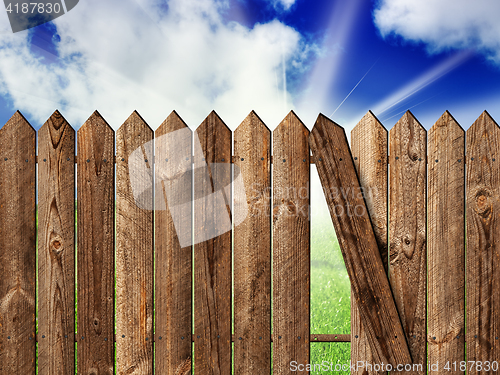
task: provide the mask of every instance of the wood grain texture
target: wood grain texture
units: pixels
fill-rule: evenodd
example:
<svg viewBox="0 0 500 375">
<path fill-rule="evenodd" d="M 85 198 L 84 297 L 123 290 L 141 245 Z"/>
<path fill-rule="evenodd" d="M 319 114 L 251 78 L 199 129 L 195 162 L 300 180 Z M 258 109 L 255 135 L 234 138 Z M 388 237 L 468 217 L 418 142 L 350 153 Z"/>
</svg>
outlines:
<svg viewBox="0 0 500 375">
<path fill-rule="evenodd" d="M 375 236 L 384 266 L 386 274 L 388 270 L 388 189 L 388 132 L 373 114 L 369 111 L 354 128 L 351 133 L 352 152 L 355 165 L 374 231 Z M 365 330 L 362 325 L 357 303 L 353 291 L 351 291 L 351 362 L 365 361 L 373 365 L 375 364 Z M 384 372 L 377 372 L 372 369 L 371 368 L 351 370 L 351 374 L 383 374 Z"/>
<path fill-rule="evenodd" d="M 216 113 L 212 112 L 196 130 L 194 142 L 194 242 L 194 281 L 195 359 L 195 375 L 225 375 L 231 373 L 231 251 L 231 163 L 232 133 Z"/>
<path fill-rule="evenodd" d="M 360 186 L 358 178 L 343 128 L 321 114 L 317 120 L 309 138 L 311 147 L 337 236 L 351 282 L 352 290 L 357 301 L 362 323 L 376 364 L 389 363 L 393 365 L 411 363 L 411 358 L 404 334 L 382 261 L 373 229 L 363 196 L 360 192 Z"/>
<path fill-rule="evenodd" d="M 148 375 L 153 373 L 153 258 L 154 254 L 153 239 L 153 131 L 135 110 L 116 133 L 116 302 L 116 368 L 118 374 Z"/>
<path fill-rule="evenodd" d="M 155 353 L 156 374 L 167 374 L 186 375 L 191 373 L 192 351 L 192 259 L 192 167 L 191 163 L 192 147 L 192 132 L 176 112 L 172 112 L 155 132 L 155 238 L 156 260 L 155 309 L 156 313 L 155 322 L 156 330 Z"/>
<path fill-rule="evenodd" d="M 57 110 L 38 131 L 38 203 L 39 207 L 38 250 L 38 339 L 38 375 L 63 375 L 74 373 L 75 361 L 75 241 L 75 131 Z"/>
<path fill-rule="evenodd" d="M 408 110 L 405 114 L 389 132 L 390 165 L 389 172 L 389 203 L 389 243 L 390 261 L 389 270 L 391 286 L 410 349 L 414 364 L 422 364 L 421 371 L 403 372 L 407 374 L 426 374 L 426 279 L 427 275 L 426 262 L 426 148 L 426 131 Z"/>
<path fill-rule="evenodd" d="M 273 132 L 273 155 L 274 159 L 273 172 L 273 334 L 275 338 L 273 345 L 273 375 L 290 374 L 290 362 L 295 361 L 300 364 L 306 364 L 310 362 L 310 222 L 309 214 L 310 204 L 309 184 L 310 180 L 309 145 L 308 141 L 309 131 L 294 112 L 290 112 Z"/>
<path fill-rule="evenodd" d="M 234 327 L 236 339 L 234 346 L 234 358 L 235 374 L 271 374 L 271 196 L 270 192 L 271 186 L 271 132 L 254 112 L 251 112 L 234 132 L 234 219 Z"/>
<path fill-rule="evenodd" d="M 445 112 L 429 131 L 428 138 L 428 281 L 428 362 L 442 364 L 465 361 L 465 352 L 464 320 L 465 314 L 465 175 L 465 132 L 449 113 Z M 450 374 L 463 374 L 466 372 L 451 368 Z"/>
<path fill-rule="evenodd" d="M 35 374 L 35 300 L 36 256 L 35 199 L 36 173 L 35 164 L 35 131 L 18 110 L 0 130 L 0 297 L 0 375 L 22 374 L 26 375 Z"/>
<path fill-rule="evenodd" d="M 484 112 L 466 132 L 467 153 L 467 168 L 466 215 L 467 219 L 466 286 L 467 360 L 472 361 L 500 361 L 500 248 L 497 243 L 500 233 L 500 129 L 488 113 Z M 467 374 L 494 374 L 493 370 L 488 371 L 484 368 L 480 371 L 474 366 L 471 372 L 467 367 Z"/>
<path fill-rule="evenodd" d="M 114 132 L 96 110 L 77 132 L 77 190 L 78 204 L 77 227 L 77 307 L 78 311 L 77 324 L 77 362 L 78 373 L 92 375 L 108 375 L 114 373 L 114 213 Z"/>
</svg>

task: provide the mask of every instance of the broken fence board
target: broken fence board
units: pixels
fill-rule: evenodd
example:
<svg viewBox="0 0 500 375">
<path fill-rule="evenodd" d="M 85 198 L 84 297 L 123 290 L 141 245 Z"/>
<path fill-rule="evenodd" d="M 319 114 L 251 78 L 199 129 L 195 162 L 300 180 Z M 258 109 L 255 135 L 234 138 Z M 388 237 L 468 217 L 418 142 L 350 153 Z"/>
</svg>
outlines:
<svg viewBox="0 0 500 375">
<path fill-rule="evenodd" d="M 362 323 L 366 331 L 375 363 L 408 364 L 412 361 L 385 271 L 364 199 L 361 194 L 342 194 L 338 192 L 360 192 L 360 185 L 349 148 L 344 129 L 321 114 L 317 120 L 309 138 L 312 151 L 335 229 L 351 282 L 352 289 L 358 304 Z"/>
</svg>

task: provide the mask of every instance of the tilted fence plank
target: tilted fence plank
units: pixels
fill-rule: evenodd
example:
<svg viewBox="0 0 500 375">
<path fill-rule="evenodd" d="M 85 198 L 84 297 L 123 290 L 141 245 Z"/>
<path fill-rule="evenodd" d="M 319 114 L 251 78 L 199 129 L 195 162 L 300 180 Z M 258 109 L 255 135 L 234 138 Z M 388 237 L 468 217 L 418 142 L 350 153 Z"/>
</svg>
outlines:
<svg viewBox="0 0 500 375">
<path fill-rule="evenodd" d="M 75 131 L 57 110 L 38 131 L 38 205 L 39 209 L 38 222 L 38 309 L 38 375 L 63 375 L 74 373 L 75 363 L 75 215 Z"/>
<path fill-rule="evenodd" d="M 156 254 L 155 317 L 155 365 L 157 374 L 172 374 L 185 375 L 191 373 L 192 363 L 192 274 L 193 270 L 192 257 L 192 166 L 191 162 L 192 150 L 192 132 L 182 120 L 176 112 L 172 112 L 155 132 L 155 248 Z"/>
<path fill-rule="evenodd" d="M 231 253 L 231 161 L 232 133 L 215 112 L 212 112 L 196 130 L 194 141 L 194 249 L 194 311 L 195 327 L 194 331 L 195 375 L 226 375 L 231 373 Z"/>
<path fill-rule="evenodd" d="M 389 132 L 389 152 L 390 156 L 389 167 L 389 200 L 390 204 L 389 211 L 389 272 L 392 289 L 414 363 L 422 368 L 412 367 L 412 371 L 400 372 L 406 374 L 426 374 L 426 280 L 427 276 L 426 259 L 426 161 L 426 131 L 413 115 L 408 111 Z"/>
<path fill-rule="evenodd" d="M 144 375 L 153 374 L 153 251 L 153 131 L 135 111 L 116 132 L 116 296 L 116 366 L 118 374 L 129 374 Z"/>
<path fill-rule="evenodd" d="M 35 131 L 20 112 L 16 112 L 0 130 L 0 298 L 0 375 L 20 374 L 24 375 L 35 374 L 35 306 L 36 256 L 35 199 L 36 174 L 35 163 Z"/>
<path fill-rule="evenodd" d="M 352 154 L 354 158 L 354 163 L 359 177 L 361 188 L 360 194 L 364 196 L 373 227 L 375 236 L 386 273 L 388 269 L 388 193 L 387 189 L 388 183 L 388 135 L 387 131 L 374 115 L 369 111 L 354 128 L 351 133 Z M 373 366 L 376 366 L 368 341 L 365 330 L 362 325 L 356 299 L 351 290 L 351 363 L 357 363 L 358 361 L 367 362 Z M 383 374 L 387 371 L 374 371 L 373 367 L 356 367 L 356 371 L 351 370 L 351 374 Z M 348 194 L 353 192 L 345 192 Z"/>
<path fill-rule="evenodd" d="M 365 329 L 375 363 L 380 364 L 384 363 L 393 365 L 411 363 L 411 358 L 404 334 L 382 261 L 373 229 L 365 202 L 360 192 L 360 185 L 343 128 L 321 114 L 317 120 L 309 138 L 311 147 L 337 236 L 351 282 L 352 290 L 357 301 L 362 323 Z"/>
<path fill-rule="evenodd" d="M 465 292 L 465 132 L 449 113 L 445 112 L 429 131 L 428 136 L 428 290 L 428 363 L 437 364 L 444 370 L 445 365 L 465 360 L 464 332 Z M 465 374 L 459 368 L 455 369 L 450 365 L 450 374 Z"/>
<path fill-rule="evenodd" d="M 481 367 L 475 365 L 467 367 L 467 374 L 491 374 L 496 373 L 490 363 L 500 359 L 500 248 L 497 244 L 500 237 L 500 129 L 488 113 L 484 112 L 466 132 L 467 153 L 467 175 L 466 210 L 467 224 L 466 277 L 466 299 L 467 361 L 483 362 Z M 488 370 L 486 361 L 490 362 Z"/>
<path fill-rule="evenodd" d="M 273 338 L 273 375 L 290 374 L 290 362 L 295 361 L 299 364 L 306 364 L 310 362 L 310 227 L 309 208 L 310 200 L 309 187 L 310 179 L 309 146 L 308 141 L 309 131 L 294 113 L 290 112 L 273 132 Z"/>
<path fill-rule="evenodd" d="M 114 374 L 114 213 L 114 132 L 96 110 L 77 132 L 77 245 L 77 345 L 77 363 L 78 373 L 101 375 Z M 117 340 L 124 339 L 120 335 Z"/>
<path fill-rule="evenodd" d="M 234 326 L 236 340 L 234 344 L 234 365 L 236 374 L 271 374 L 271 208 L 270 204 L 271 164 L 271 132 L 253 111 L 234 132 L 234 152 L 235 156 L 233 181 L 234 187 Z"/>
</svg>

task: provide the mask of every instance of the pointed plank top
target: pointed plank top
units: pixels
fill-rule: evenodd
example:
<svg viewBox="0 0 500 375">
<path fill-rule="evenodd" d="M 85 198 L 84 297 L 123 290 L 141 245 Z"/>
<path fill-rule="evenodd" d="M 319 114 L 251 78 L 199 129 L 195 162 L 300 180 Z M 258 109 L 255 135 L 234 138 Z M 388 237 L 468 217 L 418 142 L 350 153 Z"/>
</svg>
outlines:
<svg viewBox="0 0 500 375">
<path fill-rule="evenodd" d="M 445 111 L 441 117 L 436 122 L 429 131 L 429 134 L 438 131 L 439 128 L 447 128 L 449 132 L 450 131 L 454 132 L 455 133 L 464 133 L 464 130 L 451 114 L 449 111 Z"/>
<path fill-rule="evenodd" d="M 178 114 L 174 109 L 170 114 L 155 131 L 155 136 L 158 137 L 177 130 L 184 129 L 188 129 L 190 130 L 188 126 Z"/>
<path fill-rule="evenodd" d="M 289 129 L 298 128 L 302 130 L 307 137 L 309 133 L 309 130 L 295 113 L 292 109 L 288 114 L 274 130 L 273 133 L 274 134 L 280 133 L 285 131 Z"/>
<path fill-rule="evenodd" d="M 210 114 L 204 119 L 197 129 L 197 132 L 201 130 L 202 129 L 214 127 L 217 128 L 226 128 L 230 133 L 231 131 L 221 118 L 215 111 L 216 110 L 212 110 Z"/>
<path fill-rule="evenodd" d="M 241 131 L 252 131 L 254 127 L 255 128 L 259 128 L 260 131 L 266 132 L 270 132 L 269 128 L 266 125 L 254 111 L 252 110 L 249 114 L 235 130 L 235 134 Z"/>
<path fill-rule="evenodd" d="M 392 133 L 408 125 L 409 124 L 413 128 L 418 128 L 418 127 L 425 132 L 426 132 L 425 128 L 424 128 L 409 109 L 405 113 L 390 131 Z"/>
<path fill-rule="evenodd" d="M 318 149 L 322 149 L 327 144 L 332 142 L 330 138 L 334 133 L 336 137 L 343 137 L 347 145 L 348 143 L 344 128 L 339 125 L 335 122 L 324 115 L 320 114 L 317 119 L 309 137 L 309 141 L 312 142 L 313 138 L 316 143 Z"/>
<path fill-rule="evenodd" d="M 374 114 L 370 111 L 369 110 L 353 129 L 353 132 L 361 132 L 375 129 L 380 132 L 387 133 L 387 130 Z"/>
<path fill-rule="evenodd" d="M 137 133 L 138 128 L 139 129 L 144 129 L 147 133 L 152 132 L 151 128 L 147 123 L 140 115 L 137 111 L 134 111 L 120 127 L 117 131 L 117 133 L 121 132 L 125 132 L 129 130 L 128 129 L 133 127 Z"/>
<path fill-rule="evenodd" d="M 57 130 L 59 130 L 68 126 L 74 131 L 74 130 L 67 121 L 61 113 L 57 110 L 56 109 L 53 113 L 41 127 L 39 131 L 46 128 L 50 126 Z"/>
<path fill-rule="evenodd" d="M 78 134 L 85 132 L 87 128 L 94 129 L 104 128 L 101 130 L 103 131 L 109 131 L 114 133 L 114 130 L 112 128 L 101 115 L 96 109 L 93 113 L 78 130 Z"/>
<path fill-rule="evenodd" d="M 484 129 L 485 131 L 488 129 L 498 129 L 498 125 L 496 122 L 486 110 L 485 110 L 476 120 L 470 127 L 467 131 L 467 134 Z"/>
<path fill-rule="evenodd" d="M 13 131 L 19 131 L 23 129 L 24 127 L 28 127 L 31 131 L 35 132 L 35 130 L 28 121 L 21 113 L 18 109 L 14 114 L 0 130 L 0 132 L 5 129 L 9 129 Z"/>
</svg>

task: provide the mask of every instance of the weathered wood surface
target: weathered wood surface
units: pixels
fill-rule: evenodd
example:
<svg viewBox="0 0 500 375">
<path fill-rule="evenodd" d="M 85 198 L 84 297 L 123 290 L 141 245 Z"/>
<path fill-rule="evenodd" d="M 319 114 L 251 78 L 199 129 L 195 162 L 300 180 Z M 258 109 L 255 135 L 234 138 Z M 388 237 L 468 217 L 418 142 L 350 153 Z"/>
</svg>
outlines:
<svg viewBox="0 0 500 375">
<path fill-rule="evenodd" d="M 489 372 L 485 367 L 485 362 L 500 361 L 500 248 L 497 243 L 500 236 L 500 129 L 488 113 L 484 112 L 467 131 L 466 137 L 467 149 L 467 182 L 466 203 L 467 231 L 466 272 L 467 346 L 467 361 L 481 361 L 483 365 L 481 371 L 474 365 L 472 371 L 467 367 L 467 374 L 494 374 L 491 368 Z"/>
<path fill-rule="evenodd" d="M 310 220 L 309 216 L 310 204 L 309 184 L 310 180 L 309 145 L 308 141 L 309 131 L 294 112 L 290 112 L 273 132 L 273 253 L 273 334 L 275 339 L 273 343 L 273 375 L 290 374 L 290 361 L 306 364 L 310 362 L 310 228 Z"/>
<path fill-rule="evenodd" d="M 236 338 L 234 345 L 234 365 L 236 374 L 271 374 L 271 200 L 270 190 L 271 186 L 271 132 L 254 112 L 251 112 L 248 116 L 234 132 L 234 220 L 234 327 Z"/>
<path fill-rule="evenodd" d="M 372 113 L 368 112 L 354 128 L 351 133 L 352 154 L 354 158 L 354 162 L 359 178 L 363 196 L 364 196 L 373 227 L 375 236 L 384 266 L 385 272 L 388 272 L 388 206 L 388 132 Z M 365 330 L 361 322 L 361 318 L 353 291 L 351 291 L 351 362 L 365 361 L 373 365 L 375 364 Z M 386 372 L 377 372 L 372 369 L 359 368 L 355 371 L 351 370 L 351 374 L 382 374 Z"/>
<path fill-rule="evenodd" d="M 465 132 L 449 113 L 445 112 L 429 131 L 428 136 L 428 290 L 428 362 L 442 364 L 465 361 L 465 335 L 464 337 L 465 294 Z M 462 375 L 466 372 L 453 369 L 449 373 Z"/>
<path fill-rule="evenodd" d="M 20 112 L 16 112 L 0 130 L 0 297 L 0 375 L 22 374 L 26 375 L 35 374 L 35 276 L 36 259 L 35 194 L 36 179 L 35 168 L 35 131 Z"/>
<path fill-rule="evenodd" d="M 155 355 L 156 374 L 191 374 L 192 350 L 192 259 L 192 167 L 191 163 L 192 147 L 192 132 L 182 120 L 176 112 L 172 112 L 155 132 L 155 243 L 156 259 L 155 310 L 156 314 L 155 323 L 156 328 Z"/>
<path fill-rule="evenodd" d="M 38 131 L 38 241 L 38 375 L 66 375 L 74 372 L 75 362 L 75 214 L 75 131 L 57 110 Z"/>
<path fill-rule="evenodd" d="M 195 375 L 225 375 L 231 373 L 231 251 L 231 159 L 232 133 L 215 112 L 212 112 L 196 130 L 194 141 L 194 244 L 194 289 Z"/>
<path fill-rule="evenodd" d="M 116 291 L 116 368 L 118 374 L 148 375 L 153 373 L 153 256 L 154 252 L 153 243 L 153 131 L 135 111 L 116 132 Z"/>
<path fill-rule="evenodd" d="M 77 132 L 77 190 L 78 204 L 77 227 L 77 307 L 78 311 L 77 324 L 77 359 L 78 373 L 97 375 L 106 375 L 114 373 L 114 226 L 114 132 L 96 110 Z M 116 340 L 122 339 L 121 334 Z"/>
<path fill-rule="evenodd" d="M 360 185 L 344 130 L 334 122 L 320 114 L 309 138 L 311 147 L 337 236 L 351 282 L 352 290 L 357 301 L 362 323 L 365 330 L 375 363 L 389 363 L 393 365 L 411 363 L 411 358 L 389 284 L 365 202 L 360 192 Z"/>
<path fill-rule="evenodd" d="M 389 150 L 390 157 L 389 166 L 389 203 L 389 253 L 390 261 L 389 268 L 390 282 L 413 360 L 415 364 L 422 364 L 422 371 L 404 372 L 406 374 L 426 374 L 426 280 L 427 276 L 426 259 L 426 149 L 427 143 L 425 130 L 412 114 L 408 111 L 389 132 Z"/>
</svg>

